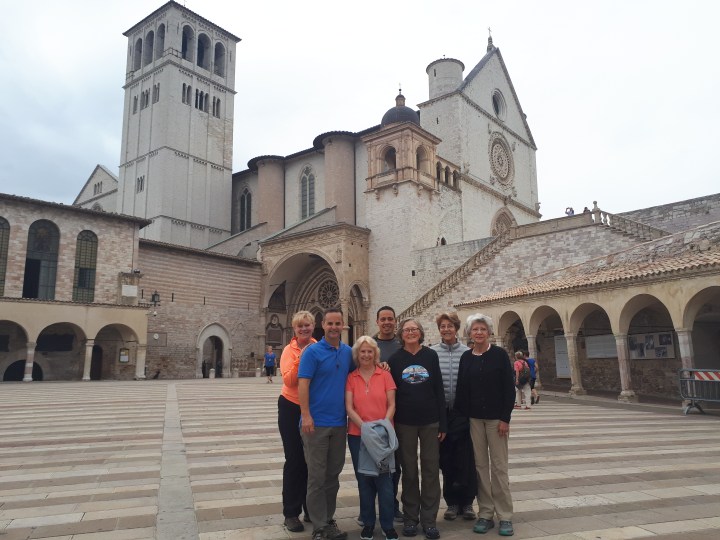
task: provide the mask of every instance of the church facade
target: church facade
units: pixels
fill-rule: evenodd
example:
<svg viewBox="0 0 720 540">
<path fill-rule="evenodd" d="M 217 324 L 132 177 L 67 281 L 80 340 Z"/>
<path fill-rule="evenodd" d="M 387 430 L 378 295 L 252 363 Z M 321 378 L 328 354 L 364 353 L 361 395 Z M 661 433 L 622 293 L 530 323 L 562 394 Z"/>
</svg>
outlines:
<svg viewBox="0 0 720 540">
<path fill-rule="evenodd" d="M 428 95 L 412 109 L 401 91 L 361 132 L 325 131 L 287 157 L 270 154 L 252 158 L 244 169 L 232 173 L 236 45 L 241 41 L 225 29 L 171 0 L 129 29 L 120 167 L 117 175 L 99 164 L 82 188 L 67 219 L 77 228 L 86 220 L 121 215 L 136 231 L 125 239 L 134 258 L 102 276 L 127 293 L 106 298 L 100 314 L 123 304 L 143 313 L 139 328 L 114 334 L 93 377 L 89 375 L 95 329 L 53 318 L 32 331 L 11 318 L 0 323 L 0 339 L 7 328 L 8 349 L 0 354 L 0 372 L 22 359 L 24 380 L 32 379 L 33 363 L 28 352 L 49 327 L 71 344 L 62 357 L 72 365 L 58 378 L 203 377 L 253 373 L 266 343 L 279 349 L 291 338 L 290 319 L 301 308 L 314 312 L 318 325 L 324 308 L 340 305 L 347 317 L 346 341 L 375 331 L 375 310 L 391 304 L 399 316 L 415 316 L 426 326 L 429 341 L 438 340 L 433 324 L 435 314 L 446 309 L 485 310 L 498 318 L 497 340 L 511 350 L 528 349 L 537 355 L 546 383 L 578 393 L 588 389 L 615 391 L 627 400 L 638 394 L 674 395 L 668 383 L 679 366 L 693 366 L 693 353 L 679 347 L 692 338 L 693 328 L 679 327 L 666 316 L 652 317 L 654 333 L 669 334 L 674 353 L 658 358 L 657 365 L 637 363 L 635 380 L 662 379 L 662 384 L 632 385 L 630 348 L 605 349 L 583 357 L 586 335 L 605 336 L 598 343 L 625 343 L 645 328 L 639 322 L 618 325 L 588 307 L 569 324 L 568 307 L 513 308 L 514 301 L 530 302 L 515 291 L 549 273 L 561 272 L 613 254 L 646 250 L 645 245 L 720 220 L 720 197 L 676 203 L 665 214 L 661 207 L 616 216 L 596 206 L 591 213 L 540 222 L 535 142 L 500 50 L 489 39 L 485 53 L 469 71 L 458 59 L 444 58 L 428 63 Z M 28 302 L 22 281 L 33 221 L 14 219 L 19 207 L 41 202 L 13 199 L 14 207 L 1 207 L 10 239 L 7 252 L 6 292 L 3 303 Z M 703 286 L 695 292 L 703 324 L 700 356 L 709 358 L 720 346 L 711 336 L 720 326 L 710 314 L 720 301 L 716 288 Z M 35 295 L 28 304 L 38 311 L 44 303 L 71 300 Z M 629 319 L 648 320 L 647 304 L 639 300 Z M 115 371 L 121 349 L 133 368 Z M 708 250 L 717 250 L 718 237 L 704 230 Z M 586 305 L 574 292 L 563 296 L 568 305 Z M 572 341 L 556 346 L 556 336 L 572 336 Z M 47 363 L 45 373 L 61 373 Z M 719 272 L 711 263 L 710 276 Z"/>
</svg>

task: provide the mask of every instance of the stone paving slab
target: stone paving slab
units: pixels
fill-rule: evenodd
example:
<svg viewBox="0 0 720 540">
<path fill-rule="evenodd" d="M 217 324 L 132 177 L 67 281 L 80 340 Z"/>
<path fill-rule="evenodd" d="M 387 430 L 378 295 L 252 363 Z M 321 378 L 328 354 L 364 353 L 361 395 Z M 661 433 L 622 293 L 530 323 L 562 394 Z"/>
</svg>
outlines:
<svg viewBox="0 0 720 540">
<path fill-rule="evenodd" d="M 203 380 L 3 384 L 0 388 L 0 540 L 186 540 L 310 539 L 310 532 L 289 534 L 282 526 L 281 497 L 283 451 L 277 428 L 277 397 L 281 385 L 267 385 L 261 378 Z M 682 415 L 679 407 L 622 404 L 598 398 L 576 398 L 547 394 L 533 410 L 514 412 L 510 448 L 510 476 L 515 504 L 515 538 L 551 540 L 657 538 L 720 538 L 720 416 Z M 337 516 L 340 527 L 349 532 L 349 540 L 358 540 L 358 494 L 348 455 L 339 493 Z M 442 520 L 442 504 L 438 523 L 443 539 L 480 538 L 471 533 L 472 522 Z M 496 528 L 486 538 L 497 538 Z"/>
</svg>

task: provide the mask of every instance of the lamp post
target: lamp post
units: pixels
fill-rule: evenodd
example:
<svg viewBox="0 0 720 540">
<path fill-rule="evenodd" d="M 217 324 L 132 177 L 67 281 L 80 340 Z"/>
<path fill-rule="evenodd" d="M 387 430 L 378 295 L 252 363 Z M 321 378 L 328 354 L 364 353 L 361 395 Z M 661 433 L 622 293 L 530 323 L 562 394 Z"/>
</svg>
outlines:
<svg viewBox="0 0 720 540">
<path fill-rule="evenodd" d="M 156 289 L 151 296 L 151 301 L 154 307 L 155 307 L 160 304 L 160 296 Z"/>
</svg>

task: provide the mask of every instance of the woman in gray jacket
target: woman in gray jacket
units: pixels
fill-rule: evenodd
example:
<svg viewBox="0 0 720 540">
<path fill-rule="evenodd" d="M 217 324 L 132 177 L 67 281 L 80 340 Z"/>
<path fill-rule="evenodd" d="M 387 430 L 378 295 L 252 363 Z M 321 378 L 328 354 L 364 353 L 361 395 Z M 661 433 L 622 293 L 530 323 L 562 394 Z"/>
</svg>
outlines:
<svg viewBox="0 0 720 540">
<path fill-rule="evenodd" d="M 477 518 L 473 508 L 473 502 L 477 493 L 477 484 L 472 445 L 467 417 L 461 415 L 453 410 L 460 357 L 469 348 L 458 340 L 457 334 L 460 327 L 460 320 L 455 312 L 447 313 L 443 312 L 436 317 L 436 322 L 442 341 L 431 348 L 437 352 L 444 386 L 445 399 L 447 406 L 448 432 L 445 439 L 440 446 L 440 466 L 443 476 L 443 497 L 448 507 L 444 515 L 444 520 L 454 520 L 460 515 L 467 520 L 473 520 Z"/>
</svg>

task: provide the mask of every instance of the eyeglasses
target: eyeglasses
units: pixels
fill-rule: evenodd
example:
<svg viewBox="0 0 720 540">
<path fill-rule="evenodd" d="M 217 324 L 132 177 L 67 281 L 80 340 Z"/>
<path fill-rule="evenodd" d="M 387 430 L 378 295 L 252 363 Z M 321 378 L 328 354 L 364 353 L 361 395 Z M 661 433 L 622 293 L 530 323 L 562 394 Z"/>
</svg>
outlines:
<svg viewBox="0 0 720 540">
<path fill-rule="evenodd" d="M 407 334 L 412 333 L 419 333 L 419 328 L 404 328 L 401 332 Z"/>
</svg>

